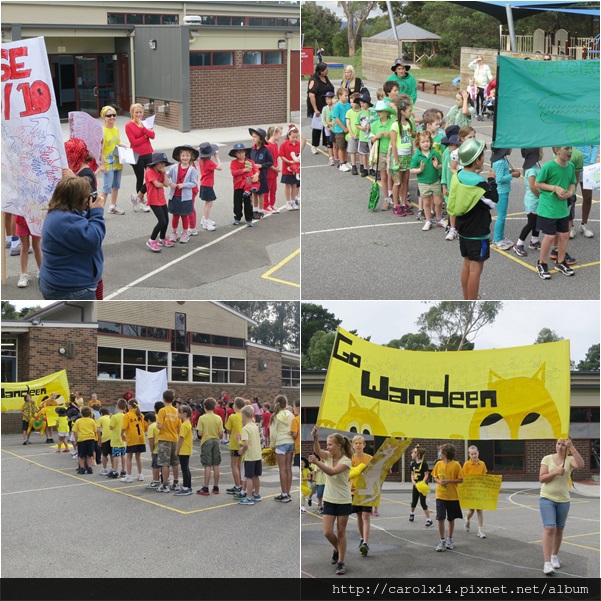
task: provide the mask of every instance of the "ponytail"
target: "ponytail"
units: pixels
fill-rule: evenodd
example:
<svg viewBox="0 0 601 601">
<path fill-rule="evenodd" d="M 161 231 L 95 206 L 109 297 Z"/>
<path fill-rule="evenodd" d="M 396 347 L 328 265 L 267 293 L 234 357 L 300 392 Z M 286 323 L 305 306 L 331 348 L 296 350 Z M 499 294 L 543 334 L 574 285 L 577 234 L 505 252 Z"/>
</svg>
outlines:
<svg viewBox="0 0 601 601">
<path fill-rule="evenodd" d="M 137 416 L 139 420 L 142 417 L 138 402 L 134 399 L 131 399 L 128 403 L 128 404 L 131 408 L 135 410 L 136 416 Z"/>
<path fill-rule="evenodd" d="M 347 458 L 352 459 L 353 453 L 351 443 L 348 438 L 338 433 L 328 436 L 328 438 L 332 437 L 341 448 L 342 452 Z"/>
</svg>

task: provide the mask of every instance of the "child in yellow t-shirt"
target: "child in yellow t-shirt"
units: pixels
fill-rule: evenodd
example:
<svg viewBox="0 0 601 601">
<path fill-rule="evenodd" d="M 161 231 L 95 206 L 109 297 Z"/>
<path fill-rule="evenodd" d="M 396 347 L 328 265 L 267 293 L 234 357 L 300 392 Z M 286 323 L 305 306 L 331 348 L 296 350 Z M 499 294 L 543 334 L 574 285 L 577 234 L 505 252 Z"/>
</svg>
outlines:
<svg viewBox="0 0 601 601">
<path fill-rule="evenodd" d="M 214 398 L 209 397 L 203 402 L 205 413 L 198 419 L 197 430 L 201 445 L 201 463 L 204 468 L 204 483 L 202 488 L 197 491 L 198 495 L 210 496 L 209 488 L 211 473 L 213 471 L 214 479 L 213 494 L 219 494 L 219 466 L 221 462 L 220 440 L 223 435 L 223 421 L 220 416 L 214 413 L 217 403 Z"/>
<path fill-rule="evenodd" d="M 126 475 L 125 467 L 126 449 L 126 442 L 122 435 L 122 428 L 124 416 L 127 406 L 127 401 L 123 398 L 118 400 L 115 413 L 111 417 L 109 428 L 111 435 L 111 470 L 108 475 L 109 478 L 115 478 Z M 117 470 L 119 463 L 119 457 L 121 457 L 121 474 Z"/>
<path fill-rule="evenodd" d="M 487 474 L 487 469 L 485 463 L 479 459 L 479 453 L 478 449 L 474 444 L 468 448 L 469 460 L 464 463 L 463 470 L 464 475 L 473 474 Z M 478 537 L 484 539 L 487 537 L 483 529 L 483 510 L 479 509 L 468 509 L 464 527 L 466 532 L 470 533 L 470 521 L 475 511 L 477 512 L 478 526 Z"/>
<path fill-rule="evenodd" d="M 229 416 L 226 423 L 225 428 L 230 437 L 228 446 L 230 453 L 232 474 L 234 481 L 234 487 L 225 490 L 229 494 L 240 495 L 242 490 L 241 481 L 241 455 L 239 451 L 240 446 L 237 437 L 242 431 L 242 417 L 240 413 L 245 404 L 244 399 L 237 397 L 234 401 L 234 413 Z"/>
<path fill-rule="evenodd" d="M 100 409 L 100 416 L 96 421 L 98 443 L 100 445 L 102 457 L 102 469 L 99 475 L 108 476 L 109 472 L 107 469 L 108 462 L 108 458 L 111 452 L 111 446 L 110 442 L 111 438 L 110 422 L 111 418 L 108 408 L 104 407 Z"/>
<path fill-rule="evenodd" d="M 93 474 L 92 466 L 95 446 L 96 444 L 96 425 L 95 421 L 92 417 L 92 410 L 88 407 L 82 407 L 81 416 L 75 423 L 72 430 L 75 434 L 77 443 L 79 463 L 78 474 Z"/>
<path fill-rule="evenodd" d="M 151 454 L 152 480 L 145 488 L 150 489 L 156 489 L 161 485 L 160 477 L 160 470 L 158 464 L 158 442 L 159 430 L 156 423 L 156 415 L 154 412 L 145 413 L 145 420 L 147 424 L 147 438 Z"/>
<path fill-rule="evenodd" d="M 372 508 L 371 506 L 365 506 L 353 505 L 352 510 L 356 516 L 358 528 L 360 536 L 360 544 L 359 548 L 362 556 L 367 556 L 369 549 L 368 543 L 370 531 L 370 519 Z M 351 444 L 353 449 L 352 466 L 354 468 L 362 464 L 367 465 L 371 461 L 372 456 L 364 452 L 366 444 L 365 440 L 363 436 L 358 435 L 354 437 Z M 351 491 L 354 499 L 356 488 L 357 476 L 350 479 Z"/>
<path fill-rule="evenodd" d="M 192 488 L 191 473 L 189 465 L 193 442 L 191 418 L 192 412 L 190 406 L 183 404 L 178 407 L 178 416 L 181 422 L 176 450 L 179 460 L 183 483 L 182 488 L 175 493 L 175 496 L 186 496 L 192 494 Z"/>
<path fill-rule="evenodd" d="M 236 436 L 240 444 L 240 452 L 243 457 L 244 463 L 244 474 L 246 482 L 246 495 L 237 502 L 242 505 L 251 505 L 262 500 L 260 493 L 260 477 L 262 474 L 262 459 L 260 437 L 258 426 L 254 422 L 254 411 L 252 406 L 246 406 L 241 409 L 241 415 L 243 427 L 241 433 Z"/>
<path fill-rule="evenodd" d="M 457 485 L 463 482 L 463 471 L 460 464 L 454 460 L 456 449 L 452 444 L 445 444 L 440 449 L 441 460 L 437 462 L 432 472 L 432 478 L 437 485 L 436 492 L 436 519 L 438 523 L 440 537 L 440 541 L 435 550 L 440 552 L 454 548 L 453 538 L 454 526 L 454 520 L 463 518 L 459 501 Z M 448 537 L 445 541 L 445 518 L 448 522 Z"/>
<path fill-rule="evenodd" d="M 56 411 L 57 417 L 57 434 L 58 438 L 57 453 L 61 453 L 61 446 L 65 445 L 64 446 L 63 452 L 70 452 L 68 444 L 69 431 L 69 427 L 67 413 L 65 407 L 57 407 Z"/>
</svg>

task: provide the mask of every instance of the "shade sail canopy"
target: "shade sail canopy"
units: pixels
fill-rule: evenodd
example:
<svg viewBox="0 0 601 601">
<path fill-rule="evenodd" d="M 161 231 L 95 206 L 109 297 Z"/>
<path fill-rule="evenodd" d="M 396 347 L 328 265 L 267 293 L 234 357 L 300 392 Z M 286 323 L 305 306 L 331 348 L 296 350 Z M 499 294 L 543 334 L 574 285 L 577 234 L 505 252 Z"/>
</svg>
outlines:
<svg viewBox="0 0 601 601">
<path fill-rule="evenodd" d="M 542 11 L 564 12 L 572 14 L 579 14 L 599 17 L 600 11 L 597 9 L 578 7 L 583 2 L 555 1 L 543 1 L 539 2 L 515 0 L 499 1 L 492 0 L 488 1 L 465 1 L 449 0 L 453 3 L 475 10 L 486 13 L 494 17 L 504 25 L 508 24 L 506 7 L 509 3 L 511 7 L 514 21 L 531 16 L 537 12 Z"/>
</svg>

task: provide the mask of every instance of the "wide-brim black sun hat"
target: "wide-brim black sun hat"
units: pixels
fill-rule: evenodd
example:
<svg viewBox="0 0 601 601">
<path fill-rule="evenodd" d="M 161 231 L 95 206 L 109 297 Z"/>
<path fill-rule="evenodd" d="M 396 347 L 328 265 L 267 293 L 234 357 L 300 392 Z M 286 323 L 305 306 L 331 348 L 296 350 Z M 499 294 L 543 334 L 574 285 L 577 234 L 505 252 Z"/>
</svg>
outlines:
<svg viewBox="0 0 601 601">
<path fill-rule="evenodd" d="M 172 153 L 172 157 L 174 160 L 179 162 L 179 159 L 181 151 L 186 150 L 192 153 L 192 160 L 195 161 L 199 158 L 199 151 L 191 145 L 180 145 L 182 146 L 175 147 Z"/>
</svg>

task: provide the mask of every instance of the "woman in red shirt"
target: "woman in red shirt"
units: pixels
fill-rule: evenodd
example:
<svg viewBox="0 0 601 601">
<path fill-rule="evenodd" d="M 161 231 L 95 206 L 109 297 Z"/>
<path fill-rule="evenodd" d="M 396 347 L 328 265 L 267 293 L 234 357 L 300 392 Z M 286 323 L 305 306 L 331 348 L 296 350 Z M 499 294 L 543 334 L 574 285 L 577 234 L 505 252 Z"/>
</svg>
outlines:
<svg viewBox="0 0 601 601">
<path fill-rule="evenodd" d="M 136 178 L 136 190 L 137 194 L 132 194 L 131 199 L 134 209 L 137 210 L 138 206 L 145 212 L 151 211 L 144 202 L 144 197 L 147 191 L 147 187 L 144 180 L 145 169 L 152 159 L 153 148 L 149 140 L 155 139 L 155 133 L 152 128 L 148 129 L 143 125 L 142 120 L 144 113 L 144 108 L 139 102 L 131 105 L 130 109 L 131 121 L 126 124 L 125 129 L 131 147 L 139 156 L 137 163 L 132 165 Z"/>
</svg>

